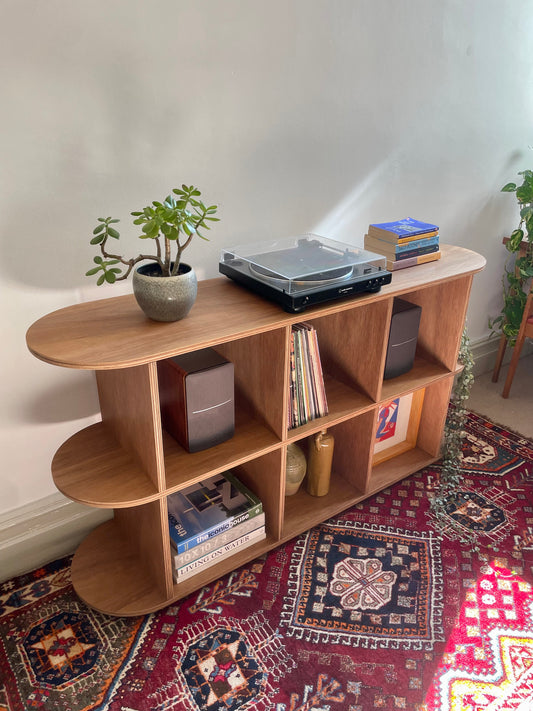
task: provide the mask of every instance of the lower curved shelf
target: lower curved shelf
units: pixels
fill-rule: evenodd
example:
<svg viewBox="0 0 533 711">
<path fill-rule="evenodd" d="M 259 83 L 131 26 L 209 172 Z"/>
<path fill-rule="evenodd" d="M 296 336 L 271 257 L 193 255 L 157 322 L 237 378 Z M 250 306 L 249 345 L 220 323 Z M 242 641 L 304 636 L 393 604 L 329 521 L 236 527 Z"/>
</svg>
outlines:
<svg viewBox="0 0 533 711">
<path fill-rule="evenodd" d="M 103 523 L 91 532 L 78 548 L 72 561 L 71 572 L 73 585 L 80 598 L 91 607 L 106 614 L 126 616 L 136 616 L 155 611 L 171 602 L 154 583 L 152 577 L 144 567 L 140 558 L 133 550 L 132 546 L 121 533 L 114 520 Z"/>
<path fill-rule="evenodd" d="M 171 596 L 167 597 L 155 584 L 152 576 L 142 563 L 139 556 L 132 552 L 132 546 L 121 533 L 116 523 L 112 520 L 106 522 L 91 532 L 78 548 L 74 556 L 71 567 L 72 582 L 78 596 L 89 606 L 105 614 L 116 616 L 138 616 L 156 611 L 180 599 L 226 574 L 231 570 L 247 563 L 281 543 L 270 537 L 242 550 L 237 551 L 234 556 L 214 565 L 181 583 L 173 586 Z"/>
</svg>

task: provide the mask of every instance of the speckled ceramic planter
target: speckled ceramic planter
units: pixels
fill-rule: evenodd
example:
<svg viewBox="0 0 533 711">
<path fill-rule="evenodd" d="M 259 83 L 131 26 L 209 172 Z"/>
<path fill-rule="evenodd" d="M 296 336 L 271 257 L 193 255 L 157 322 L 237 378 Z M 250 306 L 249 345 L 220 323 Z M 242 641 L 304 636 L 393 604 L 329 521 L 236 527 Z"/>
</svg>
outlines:
<svg viewBox="0 0 533 711">
<path fill-rule="evenodd" d="M 178 275 L 169 277 L 161 276 L 161 270 L 158 264 L 150 263 L 138 268 L 133 275 L 133 291 L 138 304 L 145 314 L 153 320 L 167 322 L 183 319 L 190 311 L 195 301 L 197 293 L 197 280 L 195 272 L 190 265 L 181 262 Z"/>
</svg>

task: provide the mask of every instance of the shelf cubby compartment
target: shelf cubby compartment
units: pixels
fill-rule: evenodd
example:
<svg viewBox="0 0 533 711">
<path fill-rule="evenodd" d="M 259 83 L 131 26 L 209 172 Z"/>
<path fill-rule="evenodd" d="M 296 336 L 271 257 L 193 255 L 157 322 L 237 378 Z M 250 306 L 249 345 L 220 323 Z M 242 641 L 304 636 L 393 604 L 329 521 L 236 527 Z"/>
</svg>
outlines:
<svg viewBox="0 0 533 711">
<path fill-rule="evenodd" d="M 413 393 L 423 393 L 423 399 L 416 437 L 413 447 L 372 467 L 367 490 L 368 495 L 374 494 L 413 473 L 431 464 L 439 458 L 442 440 L 442 436 L 453 379 L 453 373 L 446 377 L 429 384 Z M 375 440 L 375 431 L 371 441 Z"/>
<path fill-rule="evenodd" d="M 320 318 L 309 318 L 310 323 L 316 328 L 323 371 L 326 379 L 330 378 L 343 384 L 354 391 L 353 409 L 366 406 L 369 401 L 374 401 L 378 399 L 383 364 L 388 333 L 387 325 L 390 321 L 391 301 L 388 299 L 361 305 L 348 311 L 339 312 Z M 335 411 L 334 398 L 332 405 Z"/>
<path fill-rule="evenodd" d="M 241 549 L 236 549 L 233 555 L 198 572 L 194 577 L 175 584 L 174 591 L 177 596 L 182 597 L 202 585 L 208 584 L 219 577 L 252 560 L 278 544 L 280 540 L 281 530 L 281 499 L 282 449 L 279 448 L 264 455 L 250 459 L 241 465 L 231 469 L 235 476 L 262 501 L 265 518 L 266 539 Z"/>
<path fill-rule="evenodd" d="M 165 457 L 166 485 L 169 493 L 186 485 L 237 466 L 247 460 L 258 456 L 279 446 L 279 440 L 273 431 L 251 413 L 237 406 L 235 420 L 235 433 L 232 438 L 213 447 L 193 453 L 189 453 L 167 432 L 163 430 L 163 437 Z"/>
<path fill-rule="evenodd" d="M 284 378 L 287 330 L 283 328 L 274 331 L 243 338 L 231 343 L 218 344 L 213 348 L 234 365 L 235 393 L 235 433 L 229 440 L 199 452 L 190 453 L 165 431 L 163 431 L 163 446 L 165 458 L 166 489 L 171 492 L 187 484 L 232 468 L 279 446 L 286 422 L 283 404 L 285 382 Z M 270 352 L 272 357 L 265 357 Z"/>
<path fill-rule="evenodd" d="M 372 436 L 376 415 L 376 407 L 343 421 L 327 430 L 334 438 L 334 448 L 329 492 L 326 496 L 317 497 L 306 493 L 305 478 L 297 493 L 284 498 L 283 539 L 287 540 L 318 523 L 345 510 L 365 497 L 370 469 L 370 456 L 368 444 Z M 311 443 L 305 438 L 296 442 L 306 453 Z M 309 525 L 304 524 L 308 521 L 313 522 Z"/>
<path fill-rule="evenodd" d="M 288 349 L 289 329 L 284 327 L 219 344 L 215 348 L 219 353 L 234 364 L 235 390 L 235 407 L 251 414 L 257 419 L 264 422 L 279 439 L 283 438 L 287 422 L 286 391 L 288 384 Z"/>
<path fill-rule="evenodd" d="M 402 294 L 401 298 L 420 306 L 422 310 L 417 343 L 417 355 L 419 363 L 423 360 L 432 365 L 437 365 L 449 372 L 456 369 L 458 351 L 466 313 L 472 278 L 471 276 L 447 280 L 422 289 L 418 289 Z"/>
</svg>

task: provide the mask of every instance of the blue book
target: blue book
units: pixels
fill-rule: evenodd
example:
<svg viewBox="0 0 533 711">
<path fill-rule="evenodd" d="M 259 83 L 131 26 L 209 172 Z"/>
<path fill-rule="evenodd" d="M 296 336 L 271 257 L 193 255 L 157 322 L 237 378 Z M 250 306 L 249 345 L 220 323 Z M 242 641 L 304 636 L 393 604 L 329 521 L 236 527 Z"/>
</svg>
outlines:
<svg viewBox="0 0 533 711">
<path fill-rule="evenodd" d="M 262 513 L 262 502 L 230 472 L 224 472 L 189 486 L 168 496 L 167 501 L 170 537 L 177 552 L 182 553 L 231 528 Z"/>
<path fill-rule="evenodd" d="M 377 223 L 369 225 L 369 233 L 377 234 L 382 233 L 392 233 L 399 238 L 438 231 L 439 227 L 435 224 L 424 222 L 409 217 L 397 221 L 385 223 Z"/>
</svg>

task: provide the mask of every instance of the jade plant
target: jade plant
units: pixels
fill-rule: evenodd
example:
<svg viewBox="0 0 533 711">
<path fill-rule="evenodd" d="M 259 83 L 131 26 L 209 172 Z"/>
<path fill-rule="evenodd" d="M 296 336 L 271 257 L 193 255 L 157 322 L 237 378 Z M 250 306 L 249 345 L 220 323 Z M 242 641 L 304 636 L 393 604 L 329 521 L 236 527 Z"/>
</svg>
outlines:
<svg viewBox="0 0 533 711">
<path fill-rule="evenodd" d="M 520 219 L 517 227 L 505 242 L 505 246 L 510 254 L 505 266 L 502 282 L 503 286 L 503 306 L 500 315 L 488 323 L 492 331 L 505 335 L 511 345 L 515 342 L 519 329 L 527 296 L 526 283 L 533 275 L 533 171 L 526 170 L 518 173 L 523 178 L 520 186 L 513 182 L 505 184 L 500 191 L 515 193 L 518 204 Z M 521 250 L 525 242 L 526 249 Z"/>
<path fill-rule="evenodd" d="M 155 244 L 155 253 L 142 253 L 130 260 L 116 253 L 109 245 L 109 240 L 119 240 L 120 234 L 114 225 L 120 221 L 112 217 L 98 218 L 98 224 L 94 229 L 90 244 L 99 246 L 101 254 L 93 258 L 96 266 L 86 272 L 86 276 L 98 275 L 97 284 L 114 283 L 127 278 L 137 263 L 144 261 L 150 261 L 159 265 L 159 276 L 167 277 L 179 274 L 182 254 L 195 236 L 208 241 L 200 230 L 210 230 L 208 222 L 219 221 L 215 216 L 217 209 L 216 205 L 206 206 L 199 198 L 202 192 L 193 186 L 182 185 L 181 189 L 175 188 L 162 202 L 154 201 L 142 210 L 132 212 L 133 224 L 141 226 L 140 240 L 152 240 Z"/>
</svg>

